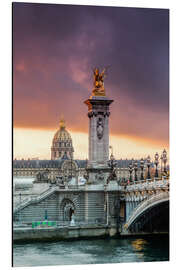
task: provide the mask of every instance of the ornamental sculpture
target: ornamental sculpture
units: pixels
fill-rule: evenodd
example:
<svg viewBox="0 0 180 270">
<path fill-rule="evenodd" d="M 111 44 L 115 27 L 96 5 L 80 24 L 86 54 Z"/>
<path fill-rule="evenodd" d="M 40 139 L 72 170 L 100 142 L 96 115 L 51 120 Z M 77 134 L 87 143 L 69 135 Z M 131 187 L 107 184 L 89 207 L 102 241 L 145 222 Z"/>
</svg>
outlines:
<svg viewBox="0 0 180 270">
<path fill-rule="evenodd" d="M 104 80 L 104 79 L 106 76 L 105 71 L 106 73 L 107 68 L 104 68 L 102 72 L 100 73 L 98 68 L 96 68 L 93 70 L 94 76 L 94 88 L 92 92 L 92 95 L 97 96 L 105 96 Z"/>
<path fill-rule="evenodd" d="M 99 171 L 95 176 L 96 180 L 99 181 L 103 181 L 104 179 L 104 175 L 102 171 Z"/>
<path fill-rule="evenodd" d="M 103 129 L 104 131 L 103 119 L 102 118 L 98 118 L 97 123 L 97 136 L 100 140 L 103 136 Z"/>
</svg>

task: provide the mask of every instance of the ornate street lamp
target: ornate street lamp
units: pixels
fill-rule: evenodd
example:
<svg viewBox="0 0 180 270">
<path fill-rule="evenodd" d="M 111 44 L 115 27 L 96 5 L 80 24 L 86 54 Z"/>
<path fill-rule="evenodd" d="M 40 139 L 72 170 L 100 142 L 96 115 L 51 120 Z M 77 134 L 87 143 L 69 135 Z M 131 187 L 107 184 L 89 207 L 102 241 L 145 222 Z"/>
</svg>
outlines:
<svg viewBox="0 0 180 270">
<path fill-rule="evenodd" d="M 115 167 L 117 164 L 117 163 L 113 155 L 113 154 L 110 155 L 110 159 L 108 163 L 108 164 L 110 167 L 112 171 L 113 171 Z"/>
<path fill-rule="evenodd" d="M 158 169 L 157 169 L 159 162 L 159 155 L 156 151 L 155 157 L 155 161 L 154 162 L 156 166 L 155 177 L 158 178 Z"/>
<path fill-rule="evenodd" d="M 147 158 L 147 162 L 148 172 L 147 179 L 151 179 L 150 170 L 151 160 L 149 154 Z"/>
<path fill-rule="evenodd" d="M 133 167 L 132 163 L 130 163 L 128 169 L 129 169 L 130 177 L 130 182 L 132 182 L 132 177 Z"/>
<path fill-rule="evenodd" d="M 109 146 L 109 149 L 111 149 L 111 155 L 113 155 L 113 147 L 111 146 Z"/>
<path fill-rule="evenodd" d="M 163 156 L 162 153 L 160 158 L 161 162 L 161 176 L 162 174 L 162 164 Z"/>
<path fill-rule="evenodd" d="M 164 148 L 162 155 L 162 159 L 164 164 L 164 173 L 167 173 L 166 165 L 167 161 L 167 152 Z"/>
<path fill-rule="evenodd" d="M 114 157 L 112 153 L 110 156 L 110 161 L 109 159 L 108 164 L 111 170 L 110 174 L 107 180 L 107 182 L 108 184 L 110 180 L 115 180 L 116 179 L 117 181 L 117 176 L 115 170 L 115 168 L 117 164 L 117 162 Z"/>
<path fill-rule="evenodd" d="M 137 175 L 138 165 L 137 161 L 136 160 L 134 164 L 135 178 L 135 182 L 138 181 Z"/>
<path fill-rule="evenodd" d="M 144 166 L 144 159 L 142 157 L 140 161 L 141 175 L 141 179 L 143 182 L 144 178 L 143 172 Z"/>
</svg>

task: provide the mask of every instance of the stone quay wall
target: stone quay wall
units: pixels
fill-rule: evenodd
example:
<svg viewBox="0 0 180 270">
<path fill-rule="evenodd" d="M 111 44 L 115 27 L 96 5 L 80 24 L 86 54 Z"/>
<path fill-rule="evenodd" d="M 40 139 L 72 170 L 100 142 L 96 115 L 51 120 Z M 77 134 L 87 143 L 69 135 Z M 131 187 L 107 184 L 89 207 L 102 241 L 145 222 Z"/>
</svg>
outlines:
<svg viewBox="0 0 180 270">
<path fill-rule="evenodd" d="M 96 238 L 96 237 L 100 238 L 111 237 L 115 236 L 117 231 L 116 227 L 100 226 L 90 226 L 86 225 L 86 226 L 61 227 L 49 228 L 32 228 L 28 227 L 22 228 L 15 228 L 13 231 L 13 240 L 15 243 L 25 241 L 23 242 L 44 241 L 50 241 L 74 239 L 89 238 Z"/>
</svg>

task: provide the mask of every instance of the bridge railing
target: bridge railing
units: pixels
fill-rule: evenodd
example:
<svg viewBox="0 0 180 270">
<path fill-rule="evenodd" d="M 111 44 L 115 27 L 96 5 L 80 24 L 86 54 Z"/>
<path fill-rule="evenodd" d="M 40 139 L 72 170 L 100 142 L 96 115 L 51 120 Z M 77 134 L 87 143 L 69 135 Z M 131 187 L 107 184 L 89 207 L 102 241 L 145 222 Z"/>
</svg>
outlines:
<svg viewBox="0 0 180 270">
<path fill-rule="evenodd" d="M 169 179 L 165 179 L 155 178 L 150 180 L 148 179 L 149 180 L 138 181 L 131 183 L 128 185 L 126 185 L 125 189 L 128 191 L 138 190 L 138 189 L 142 190 L 146 188 L 155 188 L 159 187 L 159 188 L 167 186 L 169 183 Z"/>
<path fill-rule="evenodd" d="M 158 181 L 162 181 L 166 180 L 169 181 L 169 177 L 167 176 L 168 177 L 164 176 L 163 176 L 161 177 L 153 177 L 149 179 L 148 178 L 141 180 L 136 181 L 132 180 L 134 181 L 129 181 L 128 185 L 134 185 L 136 183 L 148 183 Z"/>
</svg>

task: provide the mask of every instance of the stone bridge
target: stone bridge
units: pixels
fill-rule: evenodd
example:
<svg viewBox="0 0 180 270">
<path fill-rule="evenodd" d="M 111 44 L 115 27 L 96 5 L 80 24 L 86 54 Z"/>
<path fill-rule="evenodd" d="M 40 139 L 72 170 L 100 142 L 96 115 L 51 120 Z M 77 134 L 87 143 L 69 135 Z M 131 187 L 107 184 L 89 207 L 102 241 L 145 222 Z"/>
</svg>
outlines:
<svg viewBox="0 0 180 270">
<path fill-rule="evenodd" d="M 98 185 L 70 186 L 63 189 L 55 185 L 49 188 L 45 191 L 37 196 L 28 198 L 20 203 L 14 206 L 14 220 L 16 221 L 20 220 L 24 223 L 30 223 L 37 220 L 44 220 L 45 210 L 48 214 L 48 220 L 55 220 L 62 224 L 63 223 L 64 207 L 68 208 L 64 205 L 66 201 L 74 207 L 75 215 L 76 225 L 83 223 L 94 224 L 97 222 L 105 226 L 117 226 L 118 230 L 121 234 L 127 234 L 153 232 L 169 232 L 169 178 L 163 179 L 153 179 L 134 182 L 128 185 L 118 185 L 117 181 L 112 181 L 107 185 L 100 184 Z"/>
<path fill-rule="evenodd" d="M 147 180 L 143 183 L 139 183 L 126 187 L 125 195 L 126 207 L 126 212 L 124 225 L 122 227 L 122 233 L 152 232 L 160 231 L 163 232 L 169 232 L 169 179 L 165 179 L 161 180 L 157 179 L 152 180 Z"/>
</svg>

